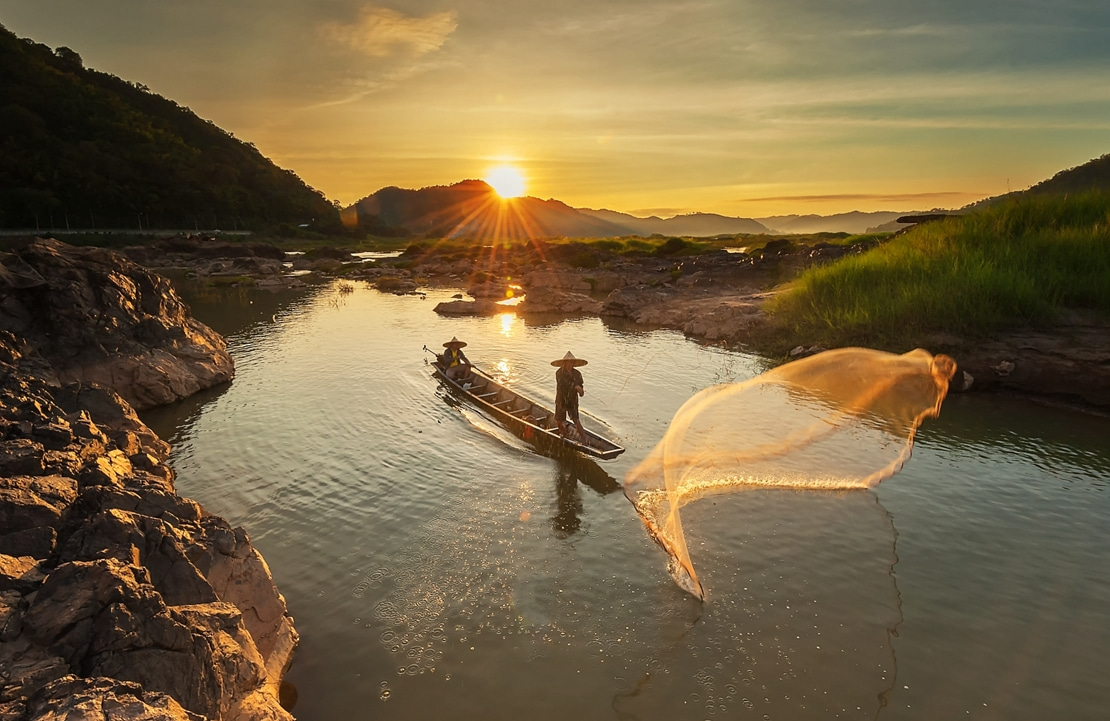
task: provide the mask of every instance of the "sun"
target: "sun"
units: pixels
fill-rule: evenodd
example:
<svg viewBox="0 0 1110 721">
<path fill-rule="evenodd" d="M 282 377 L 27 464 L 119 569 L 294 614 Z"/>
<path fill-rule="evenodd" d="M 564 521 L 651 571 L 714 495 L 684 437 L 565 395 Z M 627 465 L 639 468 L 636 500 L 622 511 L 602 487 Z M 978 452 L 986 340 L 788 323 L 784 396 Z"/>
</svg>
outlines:
<svg viewBox="0 0 1110 721">
<path fill-rule="evenodd" d="M 505 199 L 518 197 L 523 195 L 525 191 L 525 180 L 519 169 L 506 165 L 491 168 L 484 179 L 500 197 Z"/>
</svg>

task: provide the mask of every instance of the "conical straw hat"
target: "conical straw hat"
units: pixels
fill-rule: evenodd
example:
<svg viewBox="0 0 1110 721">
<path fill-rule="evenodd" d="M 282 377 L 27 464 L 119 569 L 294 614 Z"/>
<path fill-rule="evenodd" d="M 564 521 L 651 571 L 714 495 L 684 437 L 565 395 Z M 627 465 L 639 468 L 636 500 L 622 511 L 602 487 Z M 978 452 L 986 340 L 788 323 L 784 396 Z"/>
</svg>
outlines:
<svg viewBox="0 0 1110 721">
<path fill-rule="evenodd" d="M 446 348 L 454 346 L 454 347 L 461 348 L 467 346 L 467 342 L 459 341 L 454 335 L 451 340 L 442 345 Z"/>
<path fill-rule="evenodd" d="M 565 361 L 570 361 L 575 367 L 588 365 L 588 361 L 584 359 L 576 358 L 569 350 L 564 357 L 560 359 L 551 362 L 551 366 L 561 367 Z"/>
</svg>

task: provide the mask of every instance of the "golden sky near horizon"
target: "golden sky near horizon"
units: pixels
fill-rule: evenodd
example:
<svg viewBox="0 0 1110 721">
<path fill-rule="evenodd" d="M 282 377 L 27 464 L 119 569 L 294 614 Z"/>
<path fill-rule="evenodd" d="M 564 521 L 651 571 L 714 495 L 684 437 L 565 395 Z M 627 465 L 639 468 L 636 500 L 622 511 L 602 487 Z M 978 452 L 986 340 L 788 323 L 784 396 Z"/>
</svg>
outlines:
<svg viewBox="0 0 1110 721">
<path fill-rule="evenodd" d="M 952 207 L 1027 186 L 1110 151 L 1110 4 L 1102 0 L 858 0 L 845 4 L 822 0 L 565 0 L 559 3 L 492 0 L 361 2 L 354 0 L 193 0 L 187 4 L 133 0 L 0 0 L 0 23 L 19 36 L 77 51 L 88 66 L 146 85 L 257 146 L 264 154 L 345 206 L 385 186 L 422 187 L 485 177 L 496 166 L 514 166 L 525 177 L 527 195 L 643 215 L 701 211 L 742 216 Z"/>
</svg>

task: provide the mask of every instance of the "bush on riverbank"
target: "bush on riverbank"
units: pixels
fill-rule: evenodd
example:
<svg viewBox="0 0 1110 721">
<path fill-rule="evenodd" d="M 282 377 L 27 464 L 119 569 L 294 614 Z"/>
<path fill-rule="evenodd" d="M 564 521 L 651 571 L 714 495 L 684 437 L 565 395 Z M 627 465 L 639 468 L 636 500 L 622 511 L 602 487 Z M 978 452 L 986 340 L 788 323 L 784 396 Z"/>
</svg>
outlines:
<svg viewBox="0 0 1110 721">
<path fill-rule="evenodd" d="M 798 337 L 831 345 L 866 343 L 896 346 L 935 332 L 975 335 L 1008 328 L 1049 325 L 1070 310 L 1092 311 L 1110 320 L 1110 193 L 1092 192 L 1072 195 L 1022 197 L 992 205 L 971 214 L 919 226 L 871 252 L 810 269 L 770 306 L 773 314 Z"/>
</svg>

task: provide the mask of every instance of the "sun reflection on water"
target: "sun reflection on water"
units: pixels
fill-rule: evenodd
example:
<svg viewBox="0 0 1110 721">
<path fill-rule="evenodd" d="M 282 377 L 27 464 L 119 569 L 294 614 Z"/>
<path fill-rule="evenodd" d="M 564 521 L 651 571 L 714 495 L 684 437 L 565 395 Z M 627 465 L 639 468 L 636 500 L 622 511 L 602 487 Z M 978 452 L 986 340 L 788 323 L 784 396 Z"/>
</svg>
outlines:
<svg viewBox="0 0 1110 721">
<path fill-rule="evenodd" d="M 513 328 L 516 317 L 514 313 L 504 313 L 500 315 L 501 335 L 508 337 L 512 337 Z"/>
</svg>

